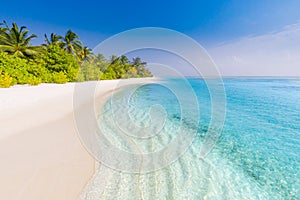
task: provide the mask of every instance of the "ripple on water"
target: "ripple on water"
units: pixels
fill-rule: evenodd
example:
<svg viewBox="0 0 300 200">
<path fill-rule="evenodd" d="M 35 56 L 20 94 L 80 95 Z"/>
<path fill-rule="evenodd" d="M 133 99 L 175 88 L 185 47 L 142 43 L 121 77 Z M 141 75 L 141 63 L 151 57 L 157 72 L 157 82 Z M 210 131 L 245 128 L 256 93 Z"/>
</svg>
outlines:
<svg viewBox="0 0 300 200">
<path fill-rule="evenodd" d="M 175 97 L 164 88 L 154 85 L 146 86 L 135 94 L 132 97 L 128 111 L 131 119 L 136 121 L 141 126 L 151 123 L 148 112 L 151 105 L 160 104 L 167 110 L 167 120 L 164 127 L 159 134 L 148 140 L 139 139 L 135 140 L 140 152 L 147 153 L 159 151 L 165 147 L 176 137 L 180 126 L 186 135 L 197 132 L 196 138 L 190 148 L 177 160 L 166 167 L 146 174 L 135 174 L 119 172 L 102 165 L 98 165 L 94 176 L 82 194 L 82 199 L 92 200 L 97 199 L 180 199 L 240 199 L 292 199 L 300 199 L 300 156 L 298 152 L 300 152 L 300 93 L 299 86 L 293 82 L 282 80 L 224 80 L 227 94 L 227 116 L 222 134 L 214 149 L 203 161 L 197 157 L 209 126 L 210 118 L 210 96 L 202 81 L 193 79 L 191 82 L 192 86 L 197 93 L 200 104 L 201 117 L 199 126 L 195 124 L 195 120 L 186 116 L 183 120 Z M 123 150 L 130 152 L 135 151 L 128 139 L 114 125 L 117 116 L 121 125 L 130 129 L 126 117 L 122 117 L 122 113 L 127 112 L 125 106 L 129 103 L 122 100 L 122 95 L 126 95 L 126 91 L 122 91 L 113 96 L 118 99 L 115 109 L 115 114 L 110 113 L 112 105 L 108 101 L 103 108 L 104 112 L 99 116 L 99 125 L 105 135 L 114 145 Z"/>
</svg>

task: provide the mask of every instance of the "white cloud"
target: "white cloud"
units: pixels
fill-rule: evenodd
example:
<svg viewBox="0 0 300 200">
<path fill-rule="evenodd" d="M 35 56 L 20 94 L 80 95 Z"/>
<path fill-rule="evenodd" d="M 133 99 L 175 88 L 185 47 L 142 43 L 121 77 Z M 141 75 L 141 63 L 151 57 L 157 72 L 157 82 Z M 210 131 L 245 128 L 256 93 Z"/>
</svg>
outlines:
<svg viewBox="0 0 300 200">
<path fill-rule="evenodd" d="M 209 49 L 208 51 L 218 66 L 222 75 L 227 76 L 300 76 L 300 23 L 291 25 L 285 27 L 280 31 L 258 36 L 251 36 L 227 43 L 222 44 L 216 47 Z"/>
</svg>

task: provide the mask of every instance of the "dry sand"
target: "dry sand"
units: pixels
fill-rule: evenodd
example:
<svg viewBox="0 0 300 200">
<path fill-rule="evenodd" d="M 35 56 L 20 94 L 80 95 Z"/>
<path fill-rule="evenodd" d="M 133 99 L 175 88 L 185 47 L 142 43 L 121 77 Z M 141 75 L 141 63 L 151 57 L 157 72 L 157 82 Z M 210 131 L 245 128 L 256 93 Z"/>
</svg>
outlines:
<svg viewBox="0 0 300 200">
<path fill-rule="evenodd" d="M 36 86 L 16 86 L 6 89 L 0 89 L 0 195 L 0 199 L 10 200 L 13 199 L 28 199 L 33 200 L 56 199 L 71 200 L 78 199 L 81 192 L 92 176 L 94 172 L 95 161 L 83 146 L 77 134 L 73 114 L 73 95 L 75 83 L 68 83 L 63 85 L 51 84 L 43 84 Z M 126 85 L 151 82 L 155 79 L 135 79 L 103 81 L 99 82 L 96 93 L 98 104 L 100 104 L 113 90 Z M 78 83 L 89 87 L 91 83 Z"/>
</svg>

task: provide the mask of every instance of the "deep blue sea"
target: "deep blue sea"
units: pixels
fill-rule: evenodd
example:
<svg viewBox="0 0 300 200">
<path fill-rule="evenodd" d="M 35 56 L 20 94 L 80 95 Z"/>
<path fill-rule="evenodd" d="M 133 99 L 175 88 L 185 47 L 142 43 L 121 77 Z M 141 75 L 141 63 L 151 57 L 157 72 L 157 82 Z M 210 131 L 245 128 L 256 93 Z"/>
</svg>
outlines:
<svg viewBox="0 0 300 200">
<path fill-rule="evenodd" d="M 178 93 L 158 83 L 123 89 L 113 95 L 105 104 L 99 117 L 99 127 L 112 144 L 123 151 L 137 153 L 147 156 L 153 152 L 157 152 L 171 145 L 173 151 L 178 151 L 178 158 L 163 167 L 150 162 L 145 164 L 158 167 L 149 173 L 132 173 L 114 169 L 114 166 L 98 165 L 95 175 L 88 185 L 83 195 L 83 199 L 177 199 L 182 200 L 189 199 L 193 200 L 204 199 L 234 199 L 241 200 L 245 199 L 300 200 L 300 79 L 259 79 L 231 78 L 223 79 L 226 97 L 226 116 L 223 128 L 211 152 L 205 158 L 199 158 L 199 152 L 205 141 L 211 121 L 212 109 L 211 96 L 204 80 L 196 78 L 190 78 L 185 80 L 191 87 L 191 91 L 186 91 L 186 87 L 181 87 L 181 79 L 172 79 L 162 80 L 175 87 Z M 179 135 L 179 131 L 187 138 L 193 137 L 192 144 L 183 151 L 171 142 Z M 156 134 L 145 135 L 142 127 L 150 127 L 152 122 L 158 124 L 152 129 L 146 129 Z M 198 103 L 198 107 L 191 103 L 192 99 L 191 92 L 194 94 Z M 159 155 L 161 160 L 167 160 L 167 154 Z"/>
</svg>

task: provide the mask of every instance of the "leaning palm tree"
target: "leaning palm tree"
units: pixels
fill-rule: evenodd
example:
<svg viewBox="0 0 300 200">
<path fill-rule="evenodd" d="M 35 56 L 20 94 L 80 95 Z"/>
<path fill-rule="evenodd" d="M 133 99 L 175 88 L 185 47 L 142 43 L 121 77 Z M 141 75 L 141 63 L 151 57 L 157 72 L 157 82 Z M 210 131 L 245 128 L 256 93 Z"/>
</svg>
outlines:
<svg viewBox="0 0 300 200">
<path fill-rule="evenodd" d="M 60 41 L 64 38 L 63 37 L 54 33 L 51 33 L 50 38 L 48 38 L 47 34 L 44 35 L 45 39 L 45 43 L 47 43 L 43 45 L 45 46 L 49 46 L 47 45 L 55 44 L 62 45 L 62 41 Z"/>
<path fill-rule="evenodd" d="M 73 55 L 77 55 L 78 53 L 82 48 L 82 43 L 79 39 L 78 35 L 73 32 L 70 30 L 68 30 L 66 34 L 63 38 L 62 40 L 63 42 L 63 46 L 62 44 L 63 49 L 69 53 L 72 53 Z"/>
<path fill-rule="evenodd" d="M 23 56 L 31 56 L 37 53 L 37 47 L 31 45 L 30 42 L 32 39 L 38 37 L 34 34 L 28 35 L 29 30 L 28 29 L 27 31 L 25 26 L 21 26 L 19 30 L 19 28 L 16 23 L 13 23 L 11 28 L 7 25 L 5 21 L 4 22 L 5 27 L 0 30 L 0 50 L 13 54 Z"/>
</svg>

